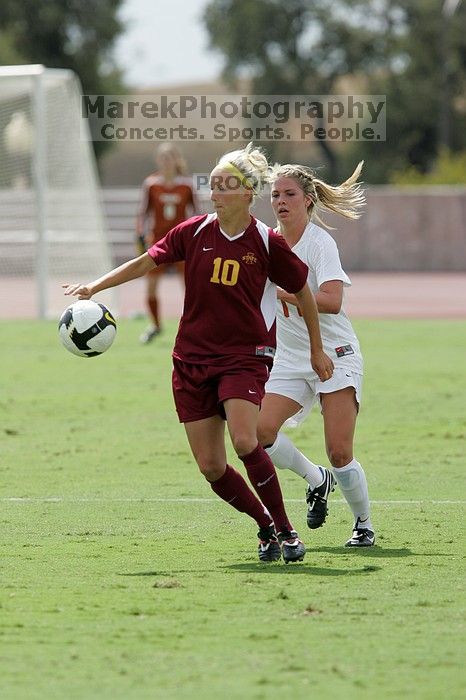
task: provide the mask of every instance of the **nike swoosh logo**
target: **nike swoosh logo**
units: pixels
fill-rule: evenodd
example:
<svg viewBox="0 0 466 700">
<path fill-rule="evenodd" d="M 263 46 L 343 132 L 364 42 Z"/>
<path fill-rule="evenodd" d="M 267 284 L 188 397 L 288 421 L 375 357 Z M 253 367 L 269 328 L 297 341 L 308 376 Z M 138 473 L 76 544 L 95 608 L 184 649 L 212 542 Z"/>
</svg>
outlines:
<svg viewBox="0 0 466 700">
<path fill-rule="evenodd" d="M 208 251 L 213 250 L 213 247 L 208 248 L 204 247 L 203 246 L 203 251 Z"/>
<path fill-rule="evenodd" d="M 256 391 L 248 390 L 248 393 L 251 394 L 257 394 L 257 393 Z"/>
<path fill-rule="evenodd" d="M 112 324 L 116 326 L 116 324 L 115 320 L 110 313 L 110 312 L 107 311 L 104 315 L 105 318 Z"/>
<path fill-rule="evenodd" d="M 257 485 L 259 487 L 261 487 L 265 485 L 271 480 L 274 478 L 275 474 L 271 474 L 264 482 L 258 482 Z"/>
</svg>

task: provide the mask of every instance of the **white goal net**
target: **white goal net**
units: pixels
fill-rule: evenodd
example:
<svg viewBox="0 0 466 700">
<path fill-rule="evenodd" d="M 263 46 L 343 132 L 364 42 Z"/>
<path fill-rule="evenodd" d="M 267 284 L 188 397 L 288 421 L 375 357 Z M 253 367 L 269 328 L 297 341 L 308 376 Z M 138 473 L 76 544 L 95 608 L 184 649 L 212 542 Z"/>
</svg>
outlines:
<svg viewBox="0 0 466 700">
<path fill-rule="evenodd" d="M 56 318 L 71 301 L 62 294 L 61 283 L 90 281 L 113 267 L 104 224 L 92 145 L 80 137 L 80 84 L 75 74 L 69 70 L 49 69 L 39 66 L 0 66 L 0 318 L 29 317 Z M 113 292 L 106 292 L 98 297 L 116 312 Z"/>
</svg>

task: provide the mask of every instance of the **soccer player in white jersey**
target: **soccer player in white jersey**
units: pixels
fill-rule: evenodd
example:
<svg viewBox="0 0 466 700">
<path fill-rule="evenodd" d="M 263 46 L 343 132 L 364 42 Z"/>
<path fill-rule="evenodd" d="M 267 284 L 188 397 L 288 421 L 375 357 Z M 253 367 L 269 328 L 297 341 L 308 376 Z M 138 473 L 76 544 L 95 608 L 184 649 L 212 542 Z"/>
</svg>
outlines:
<svg viewBox="0 0 466 700">
<path fill-rule="evenodd" d="M 323 525 L 327 514 L 327 498 L 337 482 L 354 516 L 353 534 L 345 545 L 349 547 L 366 547 L 375 544 L 375 533 L 371 521 L 367 482 L 364 470 L 353 454 L 353 438 L 361 398 L 363 361 L 357 337 L 342 305 L 344 287 L 352 283 L 342 268 L 336 243 L 327 231 L 314 223 L 313 218 L 321 222 L 315 210 L 326 210 L 354 219 L 359 218 L 364 196 L 357 181 L 362 167 L 361 162 L 351 177 L 339 186 L 331 186 L 318 179 L 309 168 L 299 165 L 278 165 L 273 168 L 271 187 L 271 203 L 278 222 L 278 229 L 297 256 L 309 266 L 308 283 L 317 301 L 324 352 L 334 361 L 333 377 L 323 383 L 309 364 L 309 337 L 295 296 L 283 290 L 278 291 L 277 332 L 277 352 L 259 417 L 258 438 L 277 467 L 290 469 L 307 480 L 308 526 L 313 529 Z M 313 463 L 299 451 L 285 434 L 279 431 L 284 424 L 297 426 L 318 401 L 323 417 L 326 448 L 332 471 Z"/>
<path fill-rule="evenodd" d="M 250 207 L 254 197 L 261 189 L 263 176 L 268 174 L 268 164 L 264 155 L 250 144 L 247 148 L 225 154 L 211 173 L 211 197 L 216 213 L 191 218 L 173 228 L 145 253 L 86 285 L 77 284 L 65 285 L 65 294 L 87 299 L 97 292 L 141 276 L 160 264 L 185 261 L 186 290 L 183 311 L 173 353 L 173 394 L 179 419 L 184 425 L 190 447 L 201 472 L 217 495 L 235 509 L 250 516 L 259 526 L 258 554 L 261 561 L 276 561 L 282 556 L 286 562 L 303 560 L 305 548 L 287 516 L 278 479 L 273 464 L 256 437 L 259 408 L 275 350 L 276 308 L 276 285 L 286 288 L 299 299 L 311 341 L 310 362 L 322 381 L 332 377 L 333 361 L 323 353 L 316 302 L 307 284 L 308 267 L 292 252 L 282 236 L 251 216 Z M 251 490 L 240 473 L 226 462 L 225 422 L 228 428 L 233 446 L 258 496 Z"/>
</svg>

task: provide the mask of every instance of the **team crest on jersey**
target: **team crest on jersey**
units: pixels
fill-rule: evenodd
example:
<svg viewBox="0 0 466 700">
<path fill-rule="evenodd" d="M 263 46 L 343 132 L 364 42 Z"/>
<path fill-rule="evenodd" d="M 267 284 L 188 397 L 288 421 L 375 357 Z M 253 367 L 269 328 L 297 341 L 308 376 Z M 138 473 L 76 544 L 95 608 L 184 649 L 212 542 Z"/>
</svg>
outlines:
<svg viewBox="0 0 466 700">
<path fill-rule="evenodd" d="M 257 262 L 257 259 L 253 252 L 249 252 L 241 258 L 243 259 L 241 260 L 245 261 L 246 264 L 253 264 Z"/>
</svg>

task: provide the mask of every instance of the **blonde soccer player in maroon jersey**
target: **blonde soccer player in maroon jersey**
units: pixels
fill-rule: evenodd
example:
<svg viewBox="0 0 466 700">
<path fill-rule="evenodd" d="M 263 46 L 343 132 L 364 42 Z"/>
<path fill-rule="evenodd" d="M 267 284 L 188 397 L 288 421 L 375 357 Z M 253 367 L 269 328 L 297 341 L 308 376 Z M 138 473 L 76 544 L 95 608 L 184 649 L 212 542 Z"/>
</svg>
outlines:
<svg viewBox="0 0 466 700">
<path fill-rule="evenodd" d="M 122 265 L 92 283 L 65 285 L 65 294 L 87 299 L 98 292 L 144 275 L 156 265 L 185 261 L 186 290 L 183 311 L 173 352 L 173 394 L 179 419 L 184 425 L 191 450 L 201 472 L 217 495 L 237 510 L 248 514 L 259 526 L 259 557 L 261 561 L 275 561 L 282 556 L 285 562 L 303 560 L 305 548 L 287 515 L 275 469 L 265 450 L 259 445 L 256 433 L 260 406 L 275 350 L 276 299 L 277 285 L 297 296 L 312 346 L 311 365 L 322 380 L 332 377 L 333 363 L 322 350 L 316 302 L 307 284 L 308 268 L 290 249 L 282 236 L 251 216 L 250 207 L 268 175 L 268 163 L 261 151 L 250 144 L 246 148 L 225 154 L 211 173 L 211 197 L 215 210 L 213 214 L 196 216 L 173 228 L 144 254 Z M 235 450 L 244 465 L 257 497 L 239 472 L 227 463 L 225 440 L 225 421 Z"/>
<path fill-rule="evenodd" d="M 168 231 L 195 213 L 198 209 L 191 179 L 187 174 L 186 162 L 176 144 L 164 143 L 157 147 L 155 159 L 157 170 L 143 181 L 141 201 L 136 224 L 137 247 L 141 253 L 165 236 Z M 155 267 L 146 274 L 146 304 L 151 324 L 140 337 L 141 343 L 149 343 L 162 331 L 161 305 L 158 292 L 160 276 L 166 267 Z M 178 261 L 173 266 L 183 284 L 184 266 L 183 261 Z"/>
</svg>

